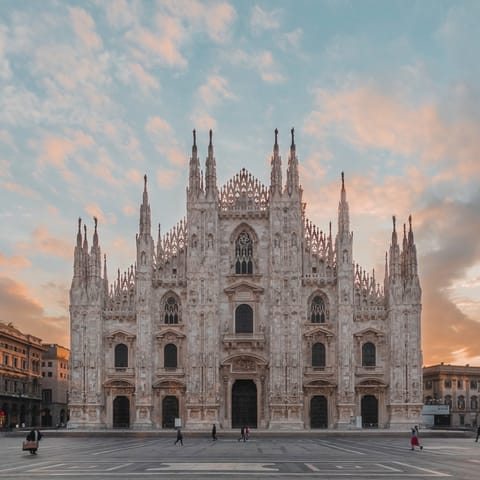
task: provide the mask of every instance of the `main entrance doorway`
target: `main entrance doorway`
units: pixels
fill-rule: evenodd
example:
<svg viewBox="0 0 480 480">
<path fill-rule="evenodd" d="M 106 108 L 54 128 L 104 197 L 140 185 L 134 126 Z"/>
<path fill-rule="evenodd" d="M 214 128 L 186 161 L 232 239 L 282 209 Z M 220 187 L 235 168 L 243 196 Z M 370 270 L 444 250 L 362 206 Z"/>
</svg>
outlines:
<svg viewBox="0 0 480 480">
<path fill-rule="evenodd" d="M 124 396 L 119 396 L 114 399 L 113 404 L 113 428 L 130 428 L 130 402 L 128 398 Z"/>
<path fill-rule="evenodd" d="M 175 428 L 175 418 L 179 418 L 179 403 L 177 397 L 173 396 L 166 396 L 162 402 L 162 422 L 163 428 Z"/>
<path fill-rule="evenodd" d="M 232 428 L 240 428 L 243 426 L 247 426 L 251 428 L 257 428 L 257 389 L 255 383 L 251 380 L 236 380 L 232 388 Z"/>
<path fill-rule="evenodd" d="M 361 404 L 362 426 L 364 428 L 378 428 L 378 401 L 376 397 L 372 395 L 366 395 L 362 397 Z"/>
<path fill-rule="evenodd" d="M 310 408 L 311 424 L 310 423 L 311 428 L 328 428 L 328 409 L 327 400 L 325 396 L 314 396 L 311 400 Z"/>
</svg>

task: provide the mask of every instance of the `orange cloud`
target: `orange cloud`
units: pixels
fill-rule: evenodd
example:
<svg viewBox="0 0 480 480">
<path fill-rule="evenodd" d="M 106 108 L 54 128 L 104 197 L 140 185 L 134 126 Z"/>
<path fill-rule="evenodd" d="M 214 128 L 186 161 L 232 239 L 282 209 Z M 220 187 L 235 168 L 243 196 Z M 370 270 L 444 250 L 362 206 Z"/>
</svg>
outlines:
<svg viewBox="0 0 480 480">
<path fill-rule="evenodd" d="M 116 224 L 116 218 L 113 213 L 106 215 L 98 205 L 94 203 L 90 203 L 84 207 L 85 211 L 92 217 L 96 217 L 100 223 L 105 224 Z"/>
<path fill-rule="evenodd" d="M 420 157 L 424 163 L 435 163 L 455 160 L 455 166 L 449 168 L 449 178 L 456 178 L 460 176 L 466 179 L 473 175 L 480 175 L 480 163 L 477 155 L 480 150 L 480 138 L 478 134 L 480 123 L 462 118 L 448 122 L 440 114 L 435 104 L 425 104 L 418 107 L 411 107 L 394 98 L 368 87 L 347 91 L 335 92 L 319 89 L 316 93 L 316 99 L 319 109 L 310 113 L 306 119 L 304 127 L 306 132 L 321 138 L 332 132 L 360 148 L 371 148 L 386 149 L 405 156 Z"/>
<path fill-rule="evenodd" d="M 32 265 L 30 260 L 26 257 L 19 255 L 12 255 L 8 257 L 0 253 L 0 265 L 7 267 L 16 269 L 17 268 L 22 268 L 29 267 Z"/>
<path fill-rule="evenodd" d="M 148 73 L 139 63 L 133 63 L 129 65 L 129 69 L 133 75 L 137 82 L 140 87 L 144 92 L 148 92 L 152 89 L 158 89 L 160 85 L 156 78 Z"/>
<path fill-rule="evenodd" d="M 47 315 L 43 304 L 32 296 L 26 286 L 8 277 L 4 276 L 0 278 L 0 303 L 2 306 L 2 317 L 0 320 L 6 322 L 12 321 L 15 328 L 25 333 L 31 334 L 40 338 L 47 343 L 57 343 L 69 347 L 69 319 L 66 313 L 64 315 L 52 316 Z M 48 337 L 44 336 L 48 331 Z"/>
</svg>

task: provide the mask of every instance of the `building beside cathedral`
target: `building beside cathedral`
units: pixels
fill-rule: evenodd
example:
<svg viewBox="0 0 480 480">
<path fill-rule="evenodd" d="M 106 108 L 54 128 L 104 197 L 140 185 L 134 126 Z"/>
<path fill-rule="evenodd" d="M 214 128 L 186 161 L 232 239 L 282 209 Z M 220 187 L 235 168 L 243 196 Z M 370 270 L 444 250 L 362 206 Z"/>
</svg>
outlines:
<svg viewBox="0 0 480 480">
<path fill-rule="evenodd" d="M 285 183 L 282 178 L 282 164 L 275 130 L 270 186 L 265 186 L 244 168 L 222 187 L 218 186 L 211 130 L 204 176 L 201 171 L 194 131 L 186 201 L 186 217 L 163 236 L 159 226 L 157 242 L 153 240 L 146 176 L 136 243 L 136 264 L 108 285 L 106 259 L 102 258 L 96 219 L 92 245 L 89 250 L 86 225 L 83 232 L 79 221 L 70 298 L 71 336 L 70 427 L 154 429 L 172 428 L 177 418 L 186 429 L 208 429 L 214 423 L 225 429 L 247 426 L 265 429 L 364 428 L 406 427 L 418 422 L 422 408 L 422 357 L 420 344 L 421 296 L 411 218 L 403 230 L 403 239 L 398 239 L 394 217 L 390 246 L 385 258 L 383 285 L 354 262 L 346 188 L 343 175 L 339 187 L 338 228 L 334 235 L 331 225 L 323 231 L 308 219 L 299 179 L 299 169 L 293 129 Z"/>
</svg>

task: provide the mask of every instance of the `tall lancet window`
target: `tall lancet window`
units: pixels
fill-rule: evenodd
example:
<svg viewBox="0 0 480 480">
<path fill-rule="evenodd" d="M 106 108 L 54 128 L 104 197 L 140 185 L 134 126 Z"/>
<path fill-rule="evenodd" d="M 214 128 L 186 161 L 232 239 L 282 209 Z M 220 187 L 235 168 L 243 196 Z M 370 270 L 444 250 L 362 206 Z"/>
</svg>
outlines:
<svg viewBox="0 0 480 480">
<path fill-rule="evenodd" d="M 362 345 L 362 366 L 371 367 L 377 366 L 376 365 L 376 348 L 374 344 L 370 342 L 368 342 Z"/>
<path fill-rule="evenodd" d="M 167 299 L 165 303 L 164 320 L 165 324 L 179 324 L 179 311 L 178 304 L 175 298 L 172 296 Z"/>
<path fill-rule="evenodd" d="M 235 266 L 235 274 L 241 274 L 248 275 L 253 273 L 253 243 L 248 233 L 243 230 L 238 237 L 235 244 L 235 255 L 236 259 Z"/>
<path fill-rule="evenodd" d="M 317 295 L 313 299 L 311 303 L 310 312 L 310 323 L 325 323 L 327 320 L 328 314 L 326 306 L 324 301 L 321 296 Z"/>
</svg>

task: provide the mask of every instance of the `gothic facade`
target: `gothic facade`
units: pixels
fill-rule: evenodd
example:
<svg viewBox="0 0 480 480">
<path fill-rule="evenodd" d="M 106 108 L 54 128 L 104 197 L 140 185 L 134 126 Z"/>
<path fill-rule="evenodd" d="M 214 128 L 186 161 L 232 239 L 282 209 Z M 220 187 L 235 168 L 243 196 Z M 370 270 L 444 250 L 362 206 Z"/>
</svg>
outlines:
<svg viewBox="0 0 480 480">
<path fill-rule="evenodd" d="M 422 360 L 420 343 L 421 295 L 411 217 L 403 232 L 403 241 L 398 239 L 394 218 L 390 247 L 386 255 L 383 285 L 354 262 L 347 197 L 343 173 L 339 190 L 338 227 L 335 237 L 331 226 L 323 232 L 307 218 L 300 182 L 293 128 L 285 183 L 282 179 L 282 164 L 275 130 L 270 186 L 265 186 L 244 168 L 219 189 L 211 133 L 204 175 L 201 169 L 194 135 L 186 200 L 186 217 L 163 236 L 159 226 L 157 243 L 153 242 L 146 176 L 141 206 L 135 264 L 108 285 L 106 259 L 101 257 L 96 218 L 92 247 L 88 247 L 86 225 L 83 232 L 79 221 L 70 298 L 71 337 L 70 427 L 156 429 L 173 427 L 176 422 L 189 429 L 209 429 L 213 423 L 226 430 L 244 425 L 265 429 L 283 429 L 397 427 L 418 422 L 422 406 Z"/>
</svg>

